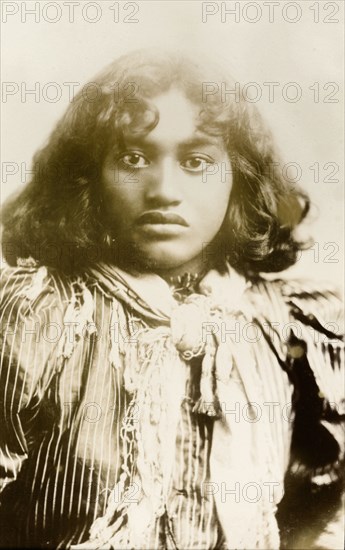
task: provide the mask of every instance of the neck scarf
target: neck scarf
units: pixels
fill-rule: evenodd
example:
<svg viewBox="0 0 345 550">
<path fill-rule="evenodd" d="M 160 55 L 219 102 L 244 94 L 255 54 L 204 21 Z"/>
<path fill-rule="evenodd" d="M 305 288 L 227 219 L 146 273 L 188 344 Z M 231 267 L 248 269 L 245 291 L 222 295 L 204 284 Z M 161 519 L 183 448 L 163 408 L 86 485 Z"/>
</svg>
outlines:
<svg viewBox="0 0 345 550">
<path fill-rule="evenodd" d="M 260 498 L 258 502 L 243 497 L 243 488 L 250 483 L 277 482 L 277 474 L 268 463 L 267 450 L 272 445 L 266 423 L 235 422 L 232 415 L 222 414 L 234 403 L 250 407 L 250 403 L 260 402 L 260 381 L 248 342 L 237 340 L 232 333 L 223 341 L 221 326 L 230 319 L 243 324 L 253 318 L 252 307 L 247 291 L 249 284 L 228 265 L 224 274 L 214 270 L 209 271 L 199 284 L 198 291 L 192 293 L 181 303 L 174 300 L 172 290 L 164 280 L 155 274 L 133 275 L 111 265 L 99 264 L 87 273 L 109 295 L 113 297 L 111 325 L 116 323 L 126 331 L 124 338 L 115 338 L 112 331 L 110 360 L 115 368 L 123 368 L 125 388 L 131 397 L 122 423 L 123 465 L 119 480 L 110 495 L 104 516 L 97 518 L 91 527 L 89 541 L 71 548 L 119 548 L 138 549 L 144 547 L 156 519 L 167 515 L 166 504 L 172 477 L 180 405 L 184 395 L 186 378 L 186 363 L 199 356 L 201 360 L 200 398 L 193 409 L 195 413 L 214 417 L 214 423 L 210 463 L 210 482 L 204 490 L 214 497 L 218 516 L 227 542 L 227 549 L 264 548 L 279 549 L 279 535 L 275 518 L 276 502 L 274 498 Z M 166 547 L 177 548 L 172 537 Z M 85 301 L 90 304 L 89 297 Z"/>
</svg>

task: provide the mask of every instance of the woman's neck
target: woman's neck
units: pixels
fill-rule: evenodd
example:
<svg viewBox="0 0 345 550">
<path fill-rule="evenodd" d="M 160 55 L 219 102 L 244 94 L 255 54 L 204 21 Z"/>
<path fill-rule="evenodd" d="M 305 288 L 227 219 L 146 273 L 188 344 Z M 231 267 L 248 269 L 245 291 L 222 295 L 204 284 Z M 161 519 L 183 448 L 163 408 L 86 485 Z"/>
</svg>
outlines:
<svg viewBox="0 0 345 550">
<path fill-rule="evenodd" d="M 130 254 L 125 258 L 122 257 L 122 262 L 118 257 L 115 262 L 118 266 L 126 271 L 136 274 L 148 272 L 157 274 L 171 285 L 171 281 L 176 281 L 180 278 L 187 275 L 195 279 L 200 279 L 213 267 L 220 267 L 224 260 L 220 254 L 215 241 L 211 243 L 197 255 L 187 261 L 177 265 L 169 267 L 160 267 L 158 262 L 151 261 L 141 255 L 139 250 L 134 250 L 135 254 Z"/>
<path fill-rule="evenodd" d="M 170 268 L 162 269 L 154 269 L 155 273 L 157 274 L 169 283 L 183 276 L 187 273 L 188 274 L 194 275 L 199 277 L 207 271 L 208 266 L 203 255 L 200 255 L 178 266 Z"/>
</svg>

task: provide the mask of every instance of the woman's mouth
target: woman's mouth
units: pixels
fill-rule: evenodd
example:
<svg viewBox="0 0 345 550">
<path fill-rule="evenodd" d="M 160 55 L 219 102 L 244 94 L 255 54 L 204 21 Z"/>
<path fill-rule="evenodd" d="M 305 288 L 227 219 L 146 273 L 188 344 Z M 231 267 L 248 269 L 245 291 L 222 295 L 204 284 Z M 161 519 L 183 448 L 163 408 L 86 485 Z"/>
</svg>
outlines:
<svg viewBox="0 0 345 550">
<path fill-rule="evenodd" d="M 144 213 L 138 218 L 136 223 L 140 225 L 149 224 L 170 224 L 179 225 L 183 226 L 188 227 L 188 223 L 179 215 L 175 213 L 171 212 L 149 211 Z"/>
<path fill-rule="evenodd" d="M 139 216 L 136 222 L 136 226 L 140 228 L 140 231 L 145 233 L 145 235 L 155 237 L 168 237 L 166 238 L 177 236 L 184 232 L 189 225 L 185 219 L 179 215 L 172 212 L 148 211 Z"/>
</svg>

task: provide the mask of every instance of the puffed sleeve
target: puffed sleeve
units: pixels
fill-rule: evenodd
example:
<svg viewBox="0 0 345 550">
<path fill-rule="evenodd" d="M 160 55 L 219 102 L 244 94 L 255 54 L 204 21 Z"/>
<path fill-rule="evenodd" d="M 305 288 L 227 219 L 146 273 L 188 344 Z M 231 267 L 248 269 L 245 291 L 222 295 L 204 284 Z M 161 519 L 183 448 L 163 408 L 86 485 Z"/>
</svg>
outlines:
<svg viewBox="0 0 345 550">
<path fill-rule="evenodd" d="M 1 353 L 0 378 L 0 488 L 3 489 L 16 478 L 29 452 L 30 440 L 30 432 L 43 395 L 56 364 L 52 360 L 53 352 L 58 344 L 57 332 L 62 323 L 62 298 L 57 289 L 56 283 L 44 267 L 38 268 L 5 268 L 1 274 Z"/>
<path fill-rule="evenodd" d="M 295 414 L 292 441 L 290 467 L 286 477 L 286 494 L 280 510 L 285 530 L 282 537 L 283 543 L 282 548 L 288 547 L 317 549 L 326 548 L 330 550 L 342 547 L 344 532 L 341 509 L 341 500 L 345 446 L 344 437 L 345 404 L 344 385 L 344 339 L 343 304 L 335 288 L 311 282 L 290 281 L 283 285 L 283 296 L 289 312 L 289 320 L 288 359 L 291 378 L 294 384 L 294 399 L 293 403 Z"/>
</svg>

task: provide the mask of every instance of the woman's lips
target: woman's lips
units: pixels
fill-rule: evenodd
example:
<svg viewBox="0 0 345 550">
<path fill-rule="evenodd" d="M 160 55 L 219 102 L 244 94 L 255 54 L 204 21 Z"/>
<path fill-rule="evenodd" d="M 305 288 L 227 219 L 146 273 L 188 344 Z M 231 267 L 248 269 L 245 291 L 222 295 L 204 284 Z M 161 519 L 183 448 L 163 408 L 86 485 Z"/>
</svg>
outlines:
<svg viewBox="0 0 345 550">
<path fill-rule="evenodd" d="M 171 212 L 149 211 L 151 212 L 146 212 L 139 217 L 136 222 L 136 226 L 140 228 L 140 232 L 143 232 L 146 236 L 157 237 L 174 237 L 179 235 L 185 231 L 188 226 L 186 220 L 177 214 Z"/>
<path fill-rule="evenodd" d="M 140 225 L 149 224 L 170 224 L 179 225 L 187 227 L 188 223 L 179 215 L 175 213 L 171 212 L 152 211 L 148 211 L 143 214 L 138 218 L 136 223 Z"/>
</svg>

